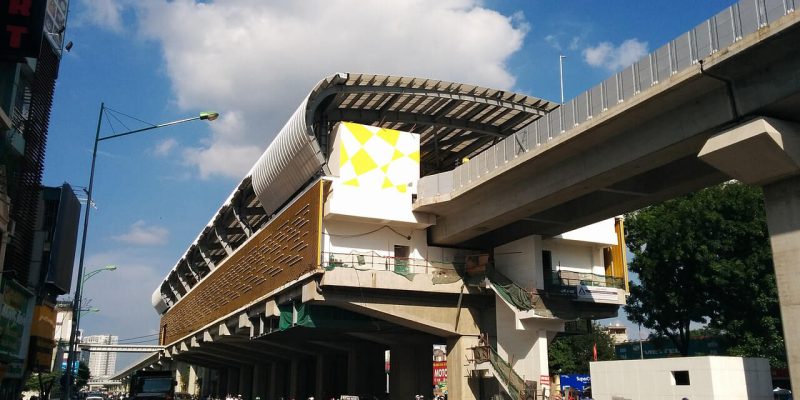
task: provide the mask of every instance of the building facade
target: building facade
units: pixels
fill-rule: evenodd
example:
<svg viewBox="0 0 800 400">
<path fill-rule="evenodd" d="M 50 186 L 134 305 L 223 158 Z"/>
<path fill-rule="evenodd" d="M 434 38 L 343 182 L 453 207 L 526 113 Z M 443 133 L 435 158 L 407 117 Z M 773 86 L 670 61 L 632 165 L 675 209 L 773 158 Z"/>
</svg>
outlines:
<svg viewBox="0 0 800 400">
<path fill-rule="evenodd" d="M 0 148 L 0 291 L 1 303 L 0 324 L 3 328 L 0 339 L 0 400 L 16 400 L 26 377 L 33 371 L 50 371 L 54 341 L 56 296 L 69 292 L 77 224 L 75 207 L 79 205 L 69 186 L 42 190 L 41 182 L 50 114 L 63 45 L 68 0 L 33 0 L 22 2 L 7 2 L 0 9 L 0 30 L 5 33 L 0 41 L 0 136 L 3 144 Z"/>
</svg>

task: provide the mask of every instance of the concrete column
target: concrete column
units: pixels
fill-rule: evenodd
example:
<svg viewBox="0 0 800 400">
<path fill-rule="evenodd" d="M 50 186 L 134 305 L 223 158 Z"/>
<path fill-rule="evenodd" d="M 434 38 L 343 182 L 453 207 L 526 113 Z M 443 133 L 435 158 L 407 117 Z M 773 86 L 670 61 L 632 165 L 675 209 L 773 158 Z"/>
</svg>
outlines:
<svg viewBox="0 0 800 400">
<path fill-rule="evenodd" d="M 477 381 L 474 379 L 468 379 L 470 367 L 467 363 L 467 355 L 472 358 L 470 347 L 476 347 L 478 343 L 478 338 L 474 336 L 463 336 L 447 338 L 447 380 L 448 398 L 468 400 L 478 400 L 478 394 Z"/>
<path fill-rule="evenodd" d="M 298 386 L 300 381 L 299 376 L 300 360 L 297 358 L 292 358 L 290 362 L 289 373 L 289 386 L 288 388 L 289 398 L 297 398 L 298 394 Z"/>
<path fill-rule="evenodd" d="M 800 387 L 800 338 L 797 334 L 800 323 L 800 273 L 800 198 L 800 123 L 770 118 L 757 118 L 714 136 L 707 141 L 698 155 L 700 159 L 740 181 L 749 184 L 762 186 L 764 190 L 766 211 L 772 251 L 791 382 L 793 387 Z"/>
<path fill-rule="evenodd" d="M 267 375 L 268 365 L 264 364 L 257 364 L 253 367 L 252 390 L 251 400 L 255 400 L 257 396 L 262 400 L 267 400 Z"/>
<path fill-rule="evenodd" d="M 198 385 L 197 386 L 198 380 L 198 375 L 196 366 L 190 364 L 188 367 L 188 392 L 193 395 L 200 395 L 200 389 Z"/>
<path fill-rule="evenodd" d="M 316 363 L 315 368 L 315 386 L 314 395 L 316 399 L 323 399 L 325 384 L 326 362 L 326 356 L 320 353 L 315 359 Z"/>
<path fill-rule="evenodd" d="M 400 399 L 413 399 L 415 395 L 420 394 L 430 399 L 432 392 L 433 348 L 431 343 L 415 343 L 413 344 L 399 344 L 392 347 L 390 354 L 391 369 L 390 374 L 390 395 L 391 400 Z"/>
<path fill-rule="evenodd" d="M 283 386 L 278 380 L 278 376 L 277 371 L 280 364 L 276 362 L 272 362 L 269 366 L 267 392 L 270 400 L 279 398 L 279 388 Z"/>
<path fill-rule="evenodd" d="M 226 390 L 225 394 L 235 395 L 239 394 L 239 371 L 237 368 L 229 367 L 226 371 Z"/>
<path fill-rule="evenodd" d="M 189 376 L 188 371 L 189 366 L 185 362 L 179 361 L 175 363 L 175 379 L 177 383 L 175 389 L 176 392 L 188 391 Z"/>
<path fill-rule="evenodd" d="M 800 331 L 800 280 L 800 177 L 797 176 L 764 186 L 765 202 L 769 230 L 782 320 L 787 357 L 792 387 L 800 389 L 800 335 L 796 334 Z"/>
<path fill-rule="evenodd" d="M 239 367 L 239 371 L 238 394 L 242 395 L 243 399 L 248 400 L 253 400 L 252 392 L 253 386 L 253 366 L 249 365 Z"/>
</svg>

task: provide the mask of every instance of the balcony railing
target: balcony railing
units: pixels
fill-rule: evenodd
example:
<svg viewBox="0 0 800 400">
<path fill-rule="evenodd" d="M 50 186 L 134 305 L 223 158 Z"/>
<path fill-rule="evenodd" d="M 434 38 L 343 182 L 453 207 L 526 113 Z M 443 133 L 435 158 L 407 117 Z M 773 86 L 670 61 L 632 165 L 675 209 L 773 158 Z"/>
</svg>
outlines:
<svg viewBox="0 0 800 400">
<path fill-rule="evenodd" d="M 590 273 L 586 273 L 564 270 L 559 270 L 552 273 L 550 282 L 550 286 L 576 286 L 583 285 L 587 286 L 608 287 L 612 288 L 625 289 L 625 282 L 623 278 L 602 275 Z"/>
<path fill-rule="evenodd" d="M 353 268 L 359 270 L 367 270 L 390 271 L 401 275 L 424 274 L 434 275 L 434 279 L 440 278 L 444 284 L 448 280 L 454 282 L 461 279 L 458 271 L 463 270 L 463 262 L 449 261 L 437 261 L 418 258 L 398 257 L 381 255 L 374 252 L 353 252 L 349 253 L 323 252 L 322 257 L 323 263 L 322 267 L 326 270 L 333 270 L 337 268 Z"/>
</svg>

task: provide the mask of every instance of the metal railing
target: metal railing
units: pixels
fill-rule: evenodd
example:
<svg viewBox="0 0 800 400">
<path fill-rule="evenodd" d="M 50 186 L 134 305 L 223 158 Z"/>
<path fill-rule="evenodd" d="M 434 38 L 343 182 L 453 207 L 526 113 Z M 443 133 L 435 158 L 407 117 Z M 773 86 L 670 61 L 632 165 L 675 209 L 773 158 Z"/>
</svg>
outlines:
<svg viewBox="0 0 800 400">
<path fill-rule="evenodd" d="M 625 289 L 625 282 L 623 278 L 589 273 L 574 272 L 574 271 L 559 270 L 552 273 L 550 283 L 554 286 L 575 286 L 582 285 L 589 286 L 608 287 L 620 289 Z"/>
<path fill-rule="evenodd" d="M 530 384 L 526 384 L 525 380 L 516 373 L 510 363 L 505 360 L 497 353 L 495 349 L 487 345 L 483 345 L 472 348 L 475 362 L 477 364 L 486 362 L 490 362 L 496 375 L 506 388 L 510 397 L 513 399 L 525 400 L 530 399 L 536 399 L 536 386 L 535 382 L 530 382 Z"/>
<path fill-rule="evenodd" d="M 391 271 L 403 275 L 413 274 L 452 275 L 460 278 L 458 271 L 463 269 L 463 262 L 449 261 L 435 261 L 417 258 L 385 256 L 374 252 L 353 252 L 349 253 L 329 252 L 322 252 L 323 268 L 327 270 L 332 270 L 338 268 L 352 268 L 362 270 L 370 270 Z"/>
<path fill-rule="evenodd" d="M 430 197 L 451 193 L 488 174 L 519 156 L 561 135 L 579 125 L 635 97 L 708 56 L 725 48 L 795 10 L 795 0 L 742 0 L 676 38 L 594 87 L 586 91 L 465 163 L 450 171 L 424 177 L 418 183 L 418 197 Z"/>
</svg>

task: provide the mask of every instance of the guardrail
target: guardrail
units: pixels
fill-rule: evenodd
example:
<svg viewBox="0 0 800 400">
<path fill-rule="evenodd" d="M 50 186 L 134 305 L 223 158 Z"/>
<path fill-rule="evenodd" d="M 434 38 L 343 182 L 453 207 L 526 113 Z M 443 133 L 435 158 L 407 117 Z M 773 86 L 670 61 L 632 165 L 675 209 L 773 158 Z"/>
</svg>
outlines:
<svg viewBox="0 0 800 400">
<path fill-rule="evenodd" d="M 450 171 L 424 177 L 418 183 L 418 197 L 431 197 L 451 193 L 488 174 L 524 153 L 563 134 L 577 126 L 638 95 L 710 55 L 719 51 L 795 10 L 795 0 L 742 0 L 676 38 L 594 87 L 582 93 L 556 109 L 465 163 Z"/>
<path fill-rule="evenodd" d="M 463 270 L 463 262 L 447 261 L 434 261 L 416 258 L 384 256 L 373 252 L 353 252 L 349 253 L 327 252 L 322 252 L 322 258 L 323 262 L 322 269 L 331 270 L 338 268 L 352 268 L 366 270 L 371 270 L 392 271 L 401 275 L 418 274 L 457 274 L 459 270 Z"/>
<path fill-rule="evenodd" d="M 536 383 L 531 381 L 529 386 L 525 380 L 516 373 L 509 362 L 505 360 L 499 355 L 495 349 L 487 345 L 483 345 L 472 348 L 475 364 L 489 362 L 498 378 L 505 386 L 511 399 L 520 400 L 534 399 L 538 398 L 536 392 Z"/>
<path fill-rule="evenodd" d="M 590 273 L 585 273 L 561 270 L 552 272 L 551 283 L 555 286 L 576 286 L 580 285 L 604 287 L 610 287 L 620 289 L 625 289 L 625 282 L 623 278 L 602 275 Z"/>
</svg>

